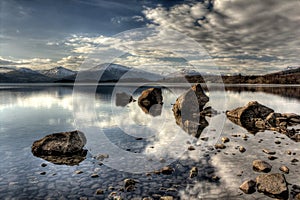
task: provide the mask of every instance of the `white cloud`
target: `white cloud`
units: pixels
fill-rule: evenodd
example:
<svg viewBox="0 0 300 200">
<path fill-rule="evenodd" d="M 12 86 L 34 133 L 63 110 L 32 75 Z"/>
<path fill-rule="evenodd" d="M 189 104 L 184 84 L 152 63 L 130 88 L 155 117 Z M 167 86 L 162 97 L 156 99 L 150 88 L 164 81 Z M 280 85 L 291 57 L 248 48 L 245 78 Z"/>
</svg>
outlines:
<svg viewBox="0 0 300 200">
<path fill-rule="evenodd" d="M 230 58 L 221 62 L 217 58 L 216 60 L 221 69 L 225 69 L 230 66 L 235 72 L 244 67 L 250 74 L 255 67 L 255 73 L 265 73 L 269 71 L 282 69 L 292 63 L 300 63 L 299 55 L 300 51 L 300 29 L 298 28 L 300 24 L 299 2 L 295 0 L 287 2 L 272 0 L 263 1 L 221 0 L 216 0 L 212 8 L 208 1 L 201 3 L 185 3 L 176 5 L 168 9 L 159 6 L 155 8 L 147 8 L 143 11 L 147 19 L 164 28 L 169 27 L 188 35 L 196 40 L 214 57 Z M 273 57 L 273 60 L 263 59 L 255 59 L 260 57 L 263 58 Z M 245 54 L 251 55 L 253 57 L 245 59 Z M 154 26 L 150 24 L 147 26 Z"/>
</svg>

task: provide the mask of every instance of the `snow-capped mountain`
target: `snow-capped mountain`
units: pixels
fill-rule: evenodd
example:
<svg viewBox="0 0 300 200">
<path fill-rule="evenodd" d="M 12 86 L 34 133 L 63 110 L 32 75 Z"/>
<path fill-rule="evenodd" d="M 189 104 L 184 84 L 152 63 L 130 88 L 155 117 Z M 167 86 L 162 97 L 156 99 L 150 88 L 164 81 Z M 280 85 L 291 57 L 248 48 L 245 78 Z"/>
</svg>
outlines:
<svg viewBox="0 0 300 200">
<path fill-rule="evenodd" d="M 66 77 L 76 75 L 77 72 L 75 71 L 73 71 L 69 69 L 59 66 L 60 67 L 55 67 L 51 69 L 47 70 L 39 70 L 39 74 L 40 73 L 48 77 L 58 79 L 62 79 Z"/>
<path fill-rule="evenodd" d="M 79 76 L 77 76 L 77 81 L 89 82 L 93 82 L 98 80 L 100 82 L 112 82 L 125 81 L 123 82 L 129 81 L 127 82 L 136 81 L 153 81 L 163 79 L 160 75 L 153 73 L 134 68 L 130 68 L 122 65 L 116 64 L 112 64 L 104 63 L 87 70 L 83 70 L 79 72 L 78 71 Z M 72 75 L 74 76 L 66 77 L 64 81 L 69 81 L 67 82 L 75 81 L 76 75 Z"/>
</svg>

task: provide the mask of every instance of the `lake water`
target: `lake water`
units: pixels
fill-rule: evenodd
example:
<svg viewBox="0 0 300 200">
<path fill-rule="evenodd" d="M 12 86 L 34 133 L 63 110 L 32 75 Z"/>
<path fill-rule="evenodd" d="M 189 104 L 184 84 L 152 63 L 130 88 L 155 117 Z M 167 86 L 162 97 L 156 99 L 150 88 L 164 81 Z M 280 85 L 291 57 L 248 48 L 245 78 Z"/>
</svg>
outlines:
<svg viewBox="0 0 300 200">
<path fill-rule="evenodd" d="M 221 113 L 219 115 L 205 118 L 209 124 L 202 132 L 200 138 L 207 136 L 211 138 L 207 142 L 190 135 L 177 125 L 172 110 L 172 106 L 179 94 L 183 93 L 185 89 L 178 87 L 165 88 L 162 93 L 164 103 L 160 112 L 154 116 L 142 110 L 136 101 L 124 106 L 116 106 L 115 93 L 132 91 L 131 87 L 121 86 L 117 91 L 111 86 L 100 87 L 96 93 L 89 94 L 89 89 L 77 91 L 75 95 L 72 87 L 51 85 L 7 86 L 1 85 L 0 93 L 0 199 L 77 199 L 86 197 L 90 199 L 105 199 L 113 192 L 125 199 L 130 199 L 136 197 L 154 197 L 170 195 L 182 199 L 263 199 L 270 198 L 256 192 L 250 195 L 243 194 L 238 188 L 244 180 L 256 177 L 258 173 L 252 170 L 252 161 L 257 158 L 267 160 L 273 165 L 272 172 L 280 172 L 279 168 L 283 163 L 290 168 L 290 173 L 285 175 L 291 189 L 293 185 L 300 185 L 299 164 L 290 162 L 294 157 L 299 159 L 300 151 L 299 143 L 294 142 L 284 135 L 270 131 L 260 132 L 254 135 L 249 133 L 243 128 L 226 119 L 224 112 L 243 105 L 254 100 L 281 113 L 293 113 L 300 114 L 299 86 L 286 87 L 282 86 L 267 87 L 259 86 L 243 87 L 231 86 L 230 90 L 224 91 L 218 89 L 209 91 L 210 102 L 208 104 Z M 31 146 L 33 142 L 51 133 L 69 131 L 77 129 L 83 131 L 88 139 L 86 147 L 89 151 L 87 158 L 78 165 L 72 166 L 54 164 L 32 155 Z M 221 137 L 229 137 L 230 141 L 225 149 L 219 152 L 208 147 L 212 144 L 219 141 Z M 137 180 L 136 189 L 131 192 L 124 192 L 123 180 L 127 178 L 133 178 Z M 169 164 L 175 171 L 170 175 L 156 174 L 151 172 L 160 169 Z M 265 148 L 275 150 L 278 159 L 269 161 L 266 154 L 261 151 Z M 189 178 L 189 170 L 195 166 L 199 169 L 199 175 L 193 179 Z M 93 157 L 99 154 L 108 154 L 109 158 L 105 159 L 101 162 Z M 142 90 L 141 88 L 134 91 L 133 98 L 137 100 Z M 246 152 L 240 153 L 236 147 L 241 146 L 246 147 Z M 96 194 L 96 189 L 102 189 L 105 194 Z M 93 173 L 99 174 L 98 178 L 90 178 Z M 294 154 L 290 155 L 285 154 L 287 150 L 291 150 Z M 82 174 L 76 174 L 75 170 L 82 170 Z M 187 150 L 191 146 L 196 148 L 192 151 Z M 242 137 L 233 137 L 232 134 L 238 134 Z M 276 140 L 280 140 L 281 144 L 274 144 Z M 248 136 L 247 141 L 241 136 Z M 46 163 L 45 168 L 40 165 Z"/>
</svg>

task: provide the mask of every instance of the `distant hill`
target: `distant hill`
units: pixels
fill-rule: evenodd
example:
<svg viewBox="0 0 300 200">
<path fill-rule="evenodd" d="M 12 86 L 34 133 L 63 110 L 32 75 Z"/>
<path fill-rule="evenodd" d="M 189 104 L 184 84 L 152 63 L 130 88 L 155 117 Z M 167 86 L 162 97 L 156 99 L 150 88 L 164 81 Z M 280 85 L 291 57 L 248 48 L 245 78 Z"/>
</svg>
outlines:
<svg viewBox="0 0 300 200">
<path fill-rule="evenodd" d="M 60 66 L 58 67 L 57 67 L 47 70 L 39 70 L 38 72 L 48 77 L 56 79 L 62 79 L 69 76 L 74 76 L 72 75 L 76 76 L 77 72 Z"/>
<path fill-rule="evenodd" d="M 234 75 L 222 75 L 222 77 L 223 83 L 228 84 L 300 84 L 300 67 L 297 68 L 289 69 L 288 69 L 281 71 L 264 75 L 240 75 L 242 74 Z M 205 81 L 217 82 L 217 77 L 212 75 L 195 75 L 189 76 L 189 75 L 185 78 L 190 82 L 196 82 L 203 83 L 205 82 L 203 77 L 205 77 Z"/>
</svg>

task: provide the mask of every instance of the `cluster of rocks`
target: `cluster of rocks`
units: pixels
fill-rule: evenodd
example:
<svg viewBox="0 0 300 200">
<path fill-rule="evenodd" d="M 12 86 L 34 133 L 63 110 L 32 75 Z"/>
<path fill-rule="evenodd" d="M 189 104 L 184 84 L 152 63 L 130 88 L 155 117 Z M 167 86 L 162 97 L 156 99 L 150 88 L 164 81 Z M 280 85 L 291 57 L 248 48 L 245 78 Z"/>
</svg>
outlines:
<svg viewBox="0 0 300 200">
<path fill-rule="evenodd" d="M 252 164 L 253 166 L 253 170 L 257 172 L 264 173 L 257 176 L 255 180 L 247 180 L 242 183 L 239 188 L 245 193 L 247 194 L 251 194 L 255 192 L 257 189 L 257 191 L 273 198 L 282 199 L 288 199 L 289 194 L 288 185 L 288 184 L 284 175 L 285 174 L 277 173 L 269 173 L 272 169 L 272 164 L 271 166 L 268 162 L 261 160 L 254 160 Z M 285 173 L 289 173 L 289 171 L 288 167 L 284 166 L 283 166 L 279 169 Z"/>
<path fill-rule="evenodd" d="M 289 126 L 300 124 L 300 115 L 292 113 L 282 113 L 284 114 L 274 112 L 274 110 L 255 101 L 252 101 L 245 105 L 245 106 L 234 109 L 230 111 L 226 111 L 227 117 L 233 122 L 243 127 L 252 133 L 257 133 L 255 132 L 269 130 L 278 132 L 286 135 L 294 141 L 299 142 L 300 138 L 299 130 L 292 129 L 288 129 Z"/>
</svg>

